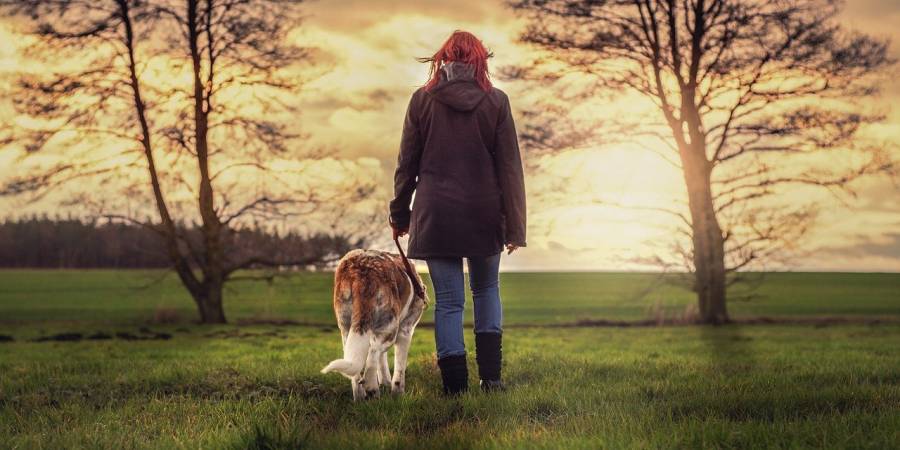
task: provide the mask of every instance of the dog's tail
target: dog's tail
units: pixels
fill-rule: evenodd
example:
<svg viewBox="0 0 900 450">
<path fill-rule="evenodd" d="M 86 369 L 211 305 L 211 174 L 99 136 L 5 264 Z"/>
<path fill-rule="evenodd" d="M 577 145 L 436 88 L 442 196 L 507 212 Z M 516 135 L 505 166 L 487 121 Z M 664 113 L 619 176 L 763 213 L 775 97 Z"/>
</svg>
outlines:
<svg viewBox="0 0 900 450">
<path fill-rule="evenodd" d="M 370 337 L 351 329 L 348 335 L 344 348 L 344 355 L 343 359 L 334 360 L 321 370 L 322 374 L 336 371 L 350 378 L 361 373 L 365 365 L 370 346 Z"/>
</svg>

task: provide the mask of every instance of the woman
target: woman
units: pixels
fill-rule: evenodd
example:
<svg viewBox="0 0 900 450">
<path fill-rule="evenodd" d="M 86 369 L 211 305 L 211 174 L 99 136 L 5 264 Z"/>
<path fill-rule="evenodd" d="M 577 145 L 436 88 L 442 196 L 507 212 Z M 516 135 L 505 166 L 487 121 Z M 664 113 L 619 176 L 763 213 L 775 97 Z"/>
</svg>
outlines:
<svg viewBox="0 0 900 450">
<path fill-rule="evenodd" d="M 390 218 L 395 238 L 410 233 L 408 256 L 427 261 L 435 295 L 435 337 L 439 364 L 445 394 L 456 394 L 468 390 L 468 377 L 463 333 L 464 283 L 462 259 L 467 259 L 474 306 L 476 358 L 482 390 L 502 390 L 501 370 L 502 313 L 498 282 L 500 254 L 505 246 L 509 253 L 526 245 L 526 208 L 522 165 L 508 95 L 491 85 L 486 60 L 492 56 L 478 39 L 468 32 L 456 31 L 432 57 L 419 60 L 431 63 L 430 80 L 412 95 L 405 117 L 395 179 L 395 196 L 390 205 Z M 409 206 L 415 190 L 415 202 Z"/>
</svg>

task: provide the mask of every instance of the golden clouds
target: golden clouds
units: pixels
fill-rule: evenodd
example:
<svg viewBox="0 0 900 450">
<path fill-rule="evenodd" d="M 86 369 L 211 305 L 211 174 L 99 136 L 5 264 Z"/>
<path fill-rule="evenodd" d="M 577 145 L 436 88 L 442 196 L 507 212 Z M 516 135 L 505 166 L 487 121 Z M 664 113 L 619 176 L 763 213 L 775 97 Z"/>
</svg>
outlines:
<svg viewBox="0 0 900 450">
<path fill-rule="evenodd" d="M 480 37 L 496 56 L 490 62 L 492 69 L 521 61 L 533 53 L 516 43 L 516 30 L 522 25 L 499 1 L 405 2 L 348 0 L 309 2 L 308 18 L 292 36 L 300 45 L 320 48 L 314 55 L 319 68 L 329 69 L 306 85 L 293 101 L 299 114 L 284 119 L 311 136 L 303 144 L 333 151 L 334 157 L 310 167 L 288 155 L 272 163 L 285 173 L 315 174 L 311 179 L 340 185 L 341 177 L 370 177 L 380 186 L 374 201 L 387 204 L 402 120 L 410 94 L 425 82 L 428 67 L 413 58 L 432 54 L 454 29 L 465 29 Z M 639 208 L 678 207 L 684 201 L 683 182 L 679 171 L 638 146 L 619 144 L 621 136 L 597 136 L 599 145 L 543 157 L 544 170 L 526 180 L 530 198 L 529 248 L 504 259 L 504 269 L 590 269 L 653 268 L 626 262 L 666 251 L 679 220 Z M 847 251 L 845 258 L 818 258 L 815 249 L 887 247 L 900 228 L 900 192 L 890 182 L 870 180 L 859 185 L 860 196 L 849 210 L 827 194 L 796 190 L 779 201 L 786 202 L 814 195 L 823 208 L 822 225 L 808 238 L 807 255 L 796 261 L 794 268 L 867 268 L 871 270 L 900 270 L 900 254 Z M 893 55 L 900 55 L 900 34 L 895 28 L 900 11 L 888 0 L 848 1 L 846 17 L 849 25 L 894 35 Z M 655 114 L 652 105 L 632 95 L 574 105 L 569 113 L 584 126 L 603 116 Z M 892 79 L 882 100 L 867 106 L 890 111 L 889 121 L 869 127 L 864 133 L 887 142 L 900 142 L 900 110 L 888 108 L 900 102 L 900 82 Z M 0 23 L 0 90 L 10 89 L 8 73 L 20 67 L 19 49 L 11 44 L 19 39 Z M 186 72 L 175 71 L 163 60 L 148 65 L 147 74 L 157 81 L 188 83 Z M 520 110 L 541 91 L 521 92 L 518 85 L 497 81 L 497 85 L 511 94 L 513 109 Z M 233 89 L 228 98 L 253 108 L 252 91 Z M 6 123 L 14 120 L 8 99 L 0 99 L 0 117 Z M 0 152 L 2 173 L 12 169 L 14 159 L 10 151 Z M 297 174 L 291 179 L 298 184 L 311 180 Z M 7 213 L 14 207 L 0 200 Z M 48 210 L 49 202 L 32 208 Z M 640 142 L 649 146 L 657 145 L 649 140 Z"/>
</svg>

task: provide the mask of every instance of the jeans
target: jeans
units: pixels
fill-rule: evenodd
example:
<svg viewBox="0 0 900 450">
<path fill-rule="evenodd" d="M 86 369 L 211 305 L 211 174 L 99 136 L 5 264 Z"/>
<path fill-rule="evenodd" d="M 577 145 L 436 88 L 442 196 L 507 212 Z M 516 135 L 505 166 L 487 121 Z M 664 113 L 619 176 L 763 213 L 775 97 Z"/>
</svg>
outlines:
<svg viewBox="0 0 900 450">
<path fill-rule="evenodd" d="M 435 336 L 438 358 L 456 355 L 462 355 L 466 353 L 463 334 L 463 314 L 465 303 L 465 287 L 461 256 L 451 258 L 430 258 L 426 260 L 434 290 L 435 300 Z M 474 303 L 474 317 L 475 333 L 502 333 L 502 310 L 499 292 L 499 269 L 500 253 L 492 256 L 467 258 L 469 271 L 470 285 Z"/>
</svg>

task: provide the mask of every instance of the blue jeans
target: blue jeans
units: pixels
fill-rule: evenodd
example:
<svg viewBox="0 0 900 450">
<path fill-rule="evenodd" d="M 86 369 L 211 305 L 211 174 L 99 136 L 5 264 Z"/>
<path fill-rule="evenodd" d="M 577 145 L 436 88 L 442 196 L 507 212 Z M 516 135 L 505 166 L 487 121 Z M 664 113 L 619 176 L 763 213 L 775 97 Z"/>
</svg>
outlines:
<svg viewBox="0 0 900 450">
<path fill-rule="evenodd" d="M 438 358 L 456 355 L 462 355 L 466 353 L 463 334 L 463 314 L 465 303 L 465 286 L 461 256 L 452 258 L 430 258 L 426 260 L 434 290 L 435 302 L 435 336 Z M 470 283 L 474 304 L 474 324 L 476 333 L 502 333 L 502 310 L 499 292 L 499 269 L 500 253 L 492 256 L 466 258 L 468 263 Z"/>
</svg>

